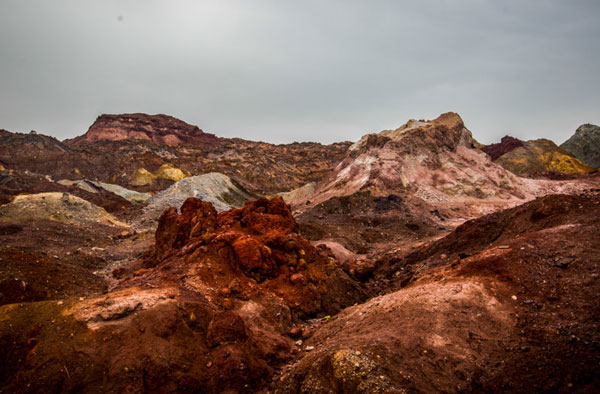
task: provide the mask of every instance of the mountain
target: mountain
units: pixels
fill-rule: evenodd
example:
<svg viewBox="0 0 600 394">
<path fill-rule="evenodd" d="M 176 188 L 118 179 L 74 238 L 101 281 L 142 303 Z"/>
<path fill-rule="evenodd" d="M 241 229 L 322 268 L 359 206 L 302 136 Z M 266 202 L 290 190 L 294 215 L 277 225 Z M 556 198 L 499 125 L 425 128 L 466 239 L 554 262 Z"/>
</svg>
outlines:
<svg viewBox="0 0 600 394">
<path fill-rule="evenodd" d="M 475 149 L 471 133 L 465 126 L 459 115 L 454 113 L 446 113 L 434 120 L 426 122 L 411 120 L 396 130 L 385 130 L 377 134 L 367 134 L 349 148 L 346 157 L 327 177 L 316 186 L 310 200 L 313 205 L 335 196 L 350 195 L 359 191 L 369 190 L 374 196 L 386 196 L 392 193 L 413 194 L 431 203 L 443 203 L 459 198 L 472 198 L 477 200 L 490 199 L 508 200 L 525 198 L 527 193 L 519 189 L 521 180 L 499 166 L 492 164 L 484 153 Z"/>
<path fill-rule="evenodd" d="M 77 144 L 83 142 L 134 140 L 142 140 L 151 141 L 158 145 L 167 145 L 171 146 L 184 144 L 188 145 L 214 143 L 218 142 L 218 138 L 212 134 L 205 133 L 196 126 L 191 125 L 171 116 L 163 115 L 150 115 L 139 113 L 134 114 L 106 115 L 99 116 L 86 133 L 69 141 L 70 144 Z"/>
<path fill-rule="evenodd" d="M 521 178 L 490 160 L 489 156 L 477 148 L 470 132 L 457 113 L 446 113 L 431 121 L 411 120 L 399 128 L 366 135 L 349 148 L 345 158 L 321 181 L 283 194 L 284 199 L 293 206 L 303 233 L 310 239 L 333 247 L 333 251 L 344 249 L 362 255 L 406 245 L 435 236 L 454 227 L 468 219 L 523 203 L 538 196 L 559 192 L 570 192 L 583 188 L 583 182 L 554 182 Z"/>
<path fill-rule="evenodd" d="M 573 174 L 586 173 L 594 170 L 594 168 L 590 167 L 571 155 L 565 150 L 559 147 L 553 142 L 547 139 L 541 139 L 526 141 L 522 141 L 509 136 L 504 136 L 500 143 L 488 145 L 481 148 L 484 152 L 490 155 L 493 161 L 514 173 L 520 175 L 540 174 L 541 173 L 552 172 L 566 174 Z"/>
<path fill-rule="evenodd" d="M 344 142 L 327 145 L 307 142 L 277 145 L 234 138 L 218 138 L 180 120 L 164 115 L 131 114 L 127 115 L 101 115 L 84 135 L 64 142 L 39 134 L 21 134 L 0 130 L 0 165 L 7 169 L 29 171 L 37 174 L 50 176 L 54 180 L 90 180 L 118 185 L 135 191 L 157 193 L 184 177 L 213 172 L 224 173 L 250 191 L 260 194 L 271 194 L 294 189 L 306 183 L 319 180 L 343 158 L 350 143 Z"/>
<path fill-rule="evenodd" d="M 531 147 L 531 141 L 504 138 L 499 146 L 480 146 L 457 113 L 446 113 L 433 120 L 411 120 L 399 128 L 366 135 L 354 144 L 297 143 L 281 145 L 211 136 L 177 119 L 161 116 L 111 115 L 98 121 L 85 136 L 63 142 L 38 134 L 0 133 L 0 350 L 0 392 L 122 392 L 288 393 L 525 392 L 600 392 L 599 311 L 595 301 L 600 290 L 600 173 L 520 177 L 498 164 L 505 157 Z"/>
<path fill-rule="evenodd" d="M 600 127 L 592 124 L 585 124 L 578 127 L 574 135 L 559 146 L 584 163 L 595 168 L 600 168 Z"/>
</svg>

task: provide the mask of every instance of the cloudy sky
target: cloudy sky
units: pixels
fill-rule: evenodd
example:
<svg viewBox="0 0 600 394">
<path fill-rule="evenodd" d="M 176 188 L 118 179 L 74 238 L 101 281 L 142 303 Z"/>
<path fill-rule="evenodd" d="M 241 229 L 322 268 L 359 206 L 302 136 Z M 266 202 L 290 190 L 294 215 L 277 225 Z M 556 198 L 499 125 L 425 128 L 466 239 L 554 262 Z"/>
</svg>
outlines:
<svg viewBox="0 0 600 394">
<path fill-rule="evenodd" d="M 430 119 L 445 111 L 459 112 L 477 139 L 489 144 L 507 133 L 523 139 L 547 137 L 561 144 L 581 123 L 600 123 L 600 0 L 539 0 L 325 1 L 246 0 L 234 1 L 81 0 L 65 1 L 1 0 L 0 5 L 0 128 L 22 132 L 33 130 L 65 139 L 84 133 L 99 114 L 137 112 L 170 114 L 220 136 L 232 136 L 272 142 L 357 140 L 363 134 L 397 127 L 410 118 Z"/>
</svg>

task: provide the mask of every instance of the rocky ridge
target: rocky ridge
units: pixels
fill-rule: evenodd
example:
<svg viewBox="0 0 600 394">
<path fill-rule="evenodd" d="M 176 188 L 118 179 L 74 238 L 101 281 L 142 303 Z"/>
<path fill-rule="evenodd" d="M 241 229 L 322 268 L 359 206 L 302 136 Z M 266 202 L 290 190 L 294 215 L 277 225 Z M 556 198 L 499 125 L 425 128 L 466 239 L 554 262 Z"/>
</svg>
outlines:
<svg viewBox="0 0 600 394">
<path fill-rule="evenodd" d="M 592 301 L 598 292 L 598 219 L 600 183 L 597 173 L 555 180 L 518 177 L 490 160 L 456 114 L 447 113 L 432 121 L 411 121 L 399 128 L 364 137 L 346 153 L 347 145 L 292 144 L 276 145 L 224 138 L 215 143 L 172 145 L 145 139 L 102 140 L 63 143 L 40 135 L 4 134 L 10 149 L 0 145 L 0 205 L 0 212 L 13 212 L 0 220 L 0 348 L 0 392 L 64 391 L 110 392 L 316 392 L 598 392 L 598 309 Z M 134 226 L 120 227 L 90 215 L 102 211 L 62 192 L 70 193 L 103 207 Z M 252 192 L 280 191 L 308 183 L 284 197 L 294 203 L 294 212 L 280 197 L 256 199 Z M 132 190 L 154 196 L 144 204 L 134 205 L 121 197 Z M 51 205 L 37 196 L 18 195 L 22 193 L 58 192 Z M 43 168 L 44 157 L 54 158 Z"/>
<path fill-rule="evenodd" d="M 232 178 L 248 190 L 262 195 L 292 190 L 308 182 L 319 180 L 342 159 L 349 144 L 344 142 L 327 145 L 315 143 L 296 143 L 280 145 L 236 139 L 218 138 L 184 122 L 167 116 L 136 115 L 102 115 L 85 135 L 61 142 L 54 138 L 35 134 L 24 134 L 0 131 L 0 164 L 6 169 L 26 171 L 41 175 L 49 175 L 55 182 L 62 179 L 77 180 L 84 179 L 118 185 L 135 191 L 155 193 L 164 189 L 183 177 L 213 172 L 220 172 Z M 188 142 L 171 144 L 179 140 Z"/>
</svg>

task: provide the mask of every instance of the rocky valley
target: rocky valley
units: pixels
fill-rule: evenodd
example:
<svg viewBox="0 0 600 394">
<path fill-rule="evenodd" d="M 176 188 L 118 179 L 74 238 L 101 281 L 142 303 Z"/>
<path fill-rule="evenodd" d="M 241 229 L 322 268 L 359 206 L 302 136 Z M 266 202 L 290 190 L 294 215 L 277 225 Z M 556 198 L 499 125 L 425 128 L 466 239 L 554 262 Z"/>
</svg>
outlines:
<svg viewBox="0 0 600 394">
<path fill-rule="evenodd" d="M 599 392 L 600 383 L 600 237 L 600 190 L 598 126 L 583 125 L 560 147 L 548 139 L 525 141 L 506 136 L 498 144 L 480 145 L 457 113 L 445 113 L 432 120 L 410 120 L 398 128 L 365 135 L 357 142 L 272 144 L 217 136 L 168 115 L 125 114 L 100 116 L 82 136 L 63 141 L 35 132 L 23 134 L 0 129 L 0 393 L 73 392 L 98 393 L 419 393 L 442 392 Z"/>
</svg>

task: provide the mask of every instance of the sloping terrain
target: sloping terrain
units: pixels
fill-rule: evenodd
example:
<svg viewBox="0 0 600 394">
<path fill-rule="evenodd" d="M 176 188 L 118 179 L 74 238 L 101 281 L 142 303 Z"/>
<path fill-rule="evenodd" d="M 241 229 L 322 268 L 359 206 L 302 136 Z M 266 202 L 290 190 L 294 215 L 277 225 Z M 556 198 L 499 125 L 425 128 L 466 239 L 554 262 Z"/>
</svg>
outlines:
<svg viewBox="0 0 600 394">
<path fill-rule="evenodd" d="M 307 392 L 316 393 L 345 392 L 393 393 L 416 392 L 596 392 L 600 387 L 598 364 L 600 360 L 600 307 L 593 301 L 600 288 L 600 242 L 595 235 L 600 225 L 600 195 L 594 192 L 579 196 L 554 195 L 538 199 L 522 206 L 467 222 L 446 237 L 406 257 L 396 256 L 387 262 L 388 272 L 393 279 L 387 293 L 362 304 L 348 308 L 334 320 L 321 325 L 304 346 L 314 349 L 300 357 L 275 385 L 283 393 Z M 412 272 L 409 280 L 401 280 L 407 270 Z"/>
<path fill-rule="evenodd" d="M 86 135 L 64 142 L 36 134 L 0 133 L 0 299 L 0 393 L 51 392 L 199 392 L 214 393 L 599 392 L 600 310 L 594 301 L 599 291 L 600 174 L 543 173 L 521 178 L 492 161 L 527 147 L 531 143 L 508 138 L 492 148 L 479 145 L 456 113 L 448 113 L 430 121 L 410 121 L 398 129 L 367 135 L 355 144 L 273 144 L 215 137 L 172 117 L 140 114 L 101 116 Z M 255 198 L 282 191 L 283 197 Z"/>
<path fill-rule="evenodd" d="M 480 147 L 481 150 L 489 155 L 494 162 L 500 157 L 505 154 L 517 148 L 525 145 L 524 142 L 516 138 L 509 136 L 504 136 L 499 143 L 489 144 L 491 145 L 485 145 Z"/>
<path fill-rule="evenodd" d="M 95 187 L 91 184 L 84 181 L 79 181 L 53 182 L 50 177 L 31 173 L 29 171 L 13 170 L 0 170 L 0 205 L 11 202 L 18 194 L 33 194 L 47 192 L 65 192 L 79 197 L 101 207 L 114 214 L 119 214 L 129 210 L 131 205 L 128 201 L 121 197 L 104 189 Z"/>
<path fill-rule="evenodd" d="M 592 124 L 585 124 L 578 127 L 574 135 L 570 137 L 567 141 L 560 145 L 560 148 L 563 149 L 573 156 L 590 166 L 596 168 L 600 168 L 600 127 Z"/>
<path fill-rule="evenodd" d="M 494 161 L 515 174 L 524 175 L 540 173 L 553 172 L 567 174 L 575 174 L 591 172 L 595 169 L 590 167 L 557 146 L 552 141 L 545 139 L 532 140 L 524 142 L 510 137 L 504 137 L 500 144 L 493 144 L 482 148 L 482 150 L 490 155 Z"/>
<path fill-rule="evenodd" d="M 116 289 L 104 295 L 85 299 L 6 305 L 0 308 L 0 344 L 5 351 L 0 356 L 0 389 L 7 392 L 46 391 L 127 392 L 251 392 L 266 385 L 277 366 L 289 359 L 297 347 L 289 334 L 302 318 L 336 313 L 344 307 L 363 300 L 365 293 L 337 268 L 319 255 L 310 243 L 296 233 L 296 225 L 290 211 L 280 199 L 252 201 L 241 208 L 217 214 L 212 204 L 191 198 L 183 204 L 180 216 L 173 207 L 160 217 L 154 252 L 146 261 L 146 268 L 125 279 Z"/>
<path fill-rule="evenodd" d="M 35 134 L 21 134 L 0 130 L 0 165 L 7 169 L 27 170 L 33 173 L 50 176 L 56 181 L 63 179 L 78 180 L 86 179 L 117 185 L 140 192 L 159 192 L 184 176 L 216 172 L 230 176 L 248 190 L 260 194 L 269 194 L 291 190 L 306 183 L 319 180 L 343 158 L 349 143 L 339 143 L 328 145 L 313 143 L 296 143 L 280 145 L 236 139 L 218 138 L 180 120 L 163 115 L 124 114 L 122 115 L 101 115 L 83 136 L 61 142 L 54 138 Z"/>
<path fill-rule="evenodd" d="M 467 219 L 521 204 L 538 196 L 560 192 L 572 193 L 599 182 L 597 178 L 573 181 L 547 181 L 521 178 L 490 160 L 489 156 L 476 148 L 471 133 L 457 114 L 447 113 L 431 121 L 410 121 L 396 130 L 385 130 L 378 134 L 369 134 L 350 147 L 345 159 L 319 183 L 307 185 L 282 196 L 293 206 L 304 234 L 313 241 L 334 242 L 355 253 L 377 253 L 383 250 L 410 244 L 452 229 Z M 518 147 L 501 157 L 522 149 Z"/>
<path fill-rule="evenodd" d="M 384 131 L 378 134 L 369 134 L 350 147 L 345 159 L 323 181 L 316 185 L 314 192 L 300 201 L 288 199 L 295 206 L 305 205 L 312 206 L 334 197 L 350 195 L 359 191 L 369 191 L 376 197 L 384 197 L 393 193 L 401 195 L 411 194 L 427 202 L 446 205 L 459 201 L 471 201 L 476 202 L 522 200 L 531 195 L 529 188 L 524 188 L 522 180 L 502 168 L 491 163 L 481 151 L 474 149 L 471 134 L 464 126 L 461 118 L 455 113 L 442 114 L 438 119 L 427 122 L 410 121 L 398 129 Z"/>
<path fill-rule="evenodd" d="M 75 224 L 86 223 L 90 222 L 123 227 L 127 227 L 127 225 L 108 213 L 102 208 L 80 198 L 66 193 L 50 192 L 27 195 L 19 195 L 10 203 L 0 206 L 0 221 L 29 220 L 51 220 Z"/>
</svg>

